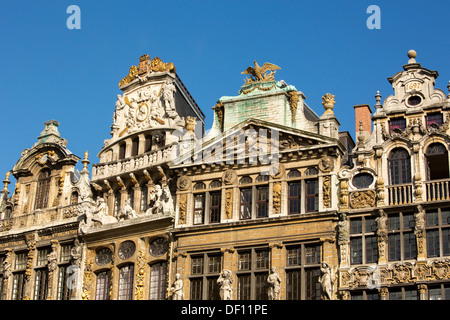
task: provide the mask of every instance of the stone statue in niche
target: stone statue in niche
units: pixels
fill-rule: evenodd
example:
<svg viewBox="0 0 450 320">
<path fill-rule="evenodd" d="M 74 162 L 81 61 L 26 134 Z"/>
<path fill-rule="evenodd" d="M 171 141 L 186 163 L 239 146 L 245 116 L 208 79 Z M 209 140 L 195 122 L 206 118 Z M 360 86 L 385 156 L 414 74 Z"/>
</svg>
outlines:
<svg viewBox="0 0 450 320">
<path fill-rule="evenodd" d="M 220 285 L 220 289 L 219 293 L 221 300 L 231 300 L 233 288 L 232 287 L 232 274 L 230 270 L 226 269 L 224 269 L 220 275 L 220 276 L 216 282 Z"/>
<path fill-rule="evenodd" d="M 322 294 L 322 299 L 325 300 L 333 300 L 333 293 L 334 279 L 332 270 L 329 264 L 325 262 L 322 262 L 321 269 L 321 275 L 319 279 L 320 284 L 321 282 Z"/>
<path fill-rule="evenodd" d="M 165 107 L 166 112 L 173 111 L 175 111 L 175 107 L 174 96 L 176 89 L 173 83 L 173 81 L 166 80 L 163 89 L 162 97 L 164 101 Z"/>
<path fill-rule="evenodd" d="M 170 290 L 171 290 L 172 294 L 172 300 L 183 300 L 184 298 L 183 288 L 184 286 L 182 279 L 181 281 L 181 276 L 178 272 L 175 276 L 176 280 L 174 282 Z"/>
<path fill-rule="evenodd" d="M 267 279 L 268 285 L 269 283 L 268 296 L 269 300 L 280 300 L 281 279 L 280 279 L 279 275 L 276 271 L 276 267 L 272 267 L 269 275 Z"/>
<path fill-rule="evenodd" d="M 138 217 L 137 216 L 135 210 L 132 208 L 130 199 L 127 199 L 126 198 L 124 207 L 121 210 L 118 216 L 118 220 L 121 221 L 130 219 Z"/>
<path fill-rule="evenodd" d="M 166 184 L 165 184 L 162 189 L 162 194 L 161 196 L 163 213 L 166 215 L 173 215 L 174 213 L 174 205 L 172 196 L 168 185 Z"/>
<path fill-rule="evenodd" d="M 11 269 L 12 263 L 12 259 L 11 257 L 12 251 L 11 249 L 7 249 L 6 256 L 3 262 L 3 279 L 8 279 L 12 274 Z"/>
<path fill-rule="evenodd" d="M 57 254 L 57 250 L 56 245 L 52 245 L 52 249 L 51 253 L 47 255 L 48 259 L 48 267 L 49 271 L 55 271 L 57 268 L 57 259 L 58 255 Z"/>
<path fill-rule="evenodd" d="M 125 118 L 128 112 L 128 106 L 125 102 L 123 97 L 119 94 L 117 96 L 117 100 L 115 105 L 115 109 L 113 119 L 114 122 L 113 125 L 119 127 L 125 122 Z"/>
<path fill-rule="evenodd" d="M 338 238 L 338 244 L 340 245 L 347 244 L 349 239 L 349 222 L 345 213 L 341 213 L 339 217 L 339 220 L 337 224 Z"/>
<path fill-rule="evenodd" d="M 75 238 L 73 247 L 71 248 L 71 252 L 70 252 L 72 260 L 72 264 L 78 266 L 82 265 L 81 264 L 81 247 L 80 242 L 77 238 L 76 240 Z"/>
</svg>

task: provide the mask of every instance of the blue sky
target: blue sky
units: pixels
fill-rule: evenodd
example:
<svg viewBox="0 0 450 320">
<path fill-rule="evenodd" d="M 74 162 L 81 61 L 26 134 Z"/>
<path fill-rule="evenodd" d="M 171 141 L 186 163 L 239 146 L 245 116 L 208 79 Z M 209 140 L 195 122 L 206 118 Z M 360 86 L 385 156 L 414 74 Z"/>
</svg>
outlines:
<svg viewBox="0 0 450 320">
<path fill-rule="evenodd" d="M 3 139 L 2 156 L 0 160 L 0 179 L 15 165 L 23 149 L 32 147 L 46 120 L 55 119 L 60 121 L 60 134 L 69 141 L 67 148 L 82 158 L 84 151 L 89 150 L 91 163 L 98 163 L 97 155 L 109 133 L 120 79 L 126 75 L 130 66 L 137 64 L 140 55 L 147 53 L 152 57 L 158 56 L 165 62 L 173 62 L 180 77 L 206 116 L 206 130 L 212 125 L 212 107 L 221 96 L 236 95 L 246 76 L 239 74 L 257 59 L 259 63 L 270 62 L 282 67 L 275 76 L 278 81 L 282 79 L 307 95 L 306 101 L 320 116 L 323 112 L 321 98 L 327 91 L 335 95 L 336 103 L 334 111 L 341 123 L 341 131 L 354 132 L 354 105 L 366 103 L 374 106 L 376 90 L 380 90 L 383 100 L 393 92 L 386 78 L 397 73 L 408 60 L 407 51 L 414 48 L 418 54 L 416 60 L 428 69 L 440 71 L 436 86 L 446 92 L 450 74 L 448 59 L 449 44 L 448 39 L 450 2 L 446 0 L 436 1 L 383 1 L 379 0 L 329 1 L 275 1 L 227 0 L 205 1 L 201 0 L 169 1 L 134 0 L 126 1 L 43 0 L 39 1 L 10 1 L 2 3 L 0 25 L 2 44 L 0 59 L 1 126 Z M 67 7 L 73 4 L 81 8 L 81 30 L 70 30 L 66 27 Z M 368 5 L 379 5 L 381 12 L 381 30 L 371 30 L 366 27 Z"/>
</svg>

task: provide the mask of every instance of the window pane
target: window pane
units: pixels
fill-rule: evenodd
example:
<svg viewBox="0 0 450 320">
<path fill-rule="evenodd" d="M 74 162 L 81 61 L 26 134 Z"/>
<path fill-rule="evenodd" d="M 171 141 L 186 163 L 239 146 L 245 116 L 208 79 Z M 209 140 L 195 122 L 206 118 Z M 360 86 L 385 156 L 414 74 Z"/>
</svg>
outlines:
<svg viewBox="0 0 450 320">
<path fill-rule="evenodd" d="M 221 192 L 212 192 L 210 195 L 210 223 L 216 223 L 220 222 L 221 204 Z"/>
<path fill-rule="evenodd" d="M 356 238 L 351 238 L 350 243 L 351 265 L 352 264 L 361 264 L 362 262 L 362 238 L 358 237 Z"/>
<path fill-rule="evenodd" d="M 401 258 L 400 236 L 400 234 L 390 234 L 388 238 L 388 239 L 389 261 L 400 260 Z"/>
<path fill-rule="evenodd" d="M 405 300 L 418 300 L 418 294 L 416 289 L 414 288 L 406 288 L 405 291 Z"/>
<path fill-rule="evenodd" d="M 442 229 L 442 237 L 443 251 L 443 255 L 450 255 L 450 229 Z"/>
<path fill-rule="evenodd" d="M 211 255 L 207 257 L 209 261 L 208 266 L 208 273 L 220 273 L 221 271 L 221 256 L 219 255 Z"/>
<path fill-rule="evenodd" d="M 427 238 L 426 242 L 427 244 L 427 256 L 430 257 L 437 257 L 440 255 L 439 244 L 439 230 L 427 230 L 426 235 L 427 233 Z"/>
<path fill-rule="evenodd" d="M 118 296 L 118 300 L 132 300 L 133 292 L 134 265 L 128 265 L 119 269 L 119 283 Z"/>
<path fill-rule="evenodd" d="M 300 201 L 301 195 L 301 183 L 299 182 L 295 182 L 293 183 L 289 183 L 289 213 L 291 214 L 296 213 L 300 213 L 301 211 L 301 205 Z"/>
<path fill-rule="evenodd" d="M 265 187 L 258 187 L 257 190 L 257 217 L 267 217 L 268 215 L 268 204 L 269 190 L 268 186 L 263 186 Z"/>
<path fill-rule="evenodd" d="M 372 232 L 376 232 L 377 227 L 376 222 L 376 218 L 374 217 L 366 217 L 365 220 L 365 232 L 369 233 Z"/>
<path fill-rule="evenodd" d="M 442 299 L 441 294 L 441 289 L 440 287 L 432 288 L 428 287 L 429 300 L 440 300 Z"/>
<path fill-rule="evenodd" d="M 393 290 L 390 290 L 389 293 L 389 300 L 403 300 L 402 296 L 402 292 L 401 289 L 397 289 Z"/>
<path fill-rule="evenodd" d="M 96 294 L 95 299 L 98 300 L 109 300 L 110 296 L 109 297 L 110 285 L 110 279 L 111 273 L 108 269 L 108 271 L 101 272 L 97 274 L 96 290 Z"/>
<path fill-rule="evenodd" d="M 255 300 L 266 300 L 268 299 L 268 295 L 267 291 L 268 289 L 268 285 L 267 281 L 268 273 L 258 273 L 256 274 L 255 275 Z"/>
<path fill-rule="evenodd" d="M 378 262 L 378 244 L 376 236 L 370 236 L 365 238 L 366 246 L 366 263 Z"/>
<path fill-rule="evenodd" d="M 417 252 L 417 247 L 416 240 L 415 236 L 413 232 L 409 232 L 404 234 L 404 259 L 411 259 L 416 258 Z"/>
<path fill-rule="evenodd" d="M 300 265 L 301 263 L 301 246 L 297 246 L 299 247 L 288 248 L 287 253 L 288 266 Z"/>
<path fill-rule="evenodd" d="M 239 270 L 248 270 L 250 269 L 251 257 L 251 253 L 249 252 L 240 252 L 239 255 Z"/>
<path fill-rule="evenodd" d="M 249 275 L 239 275 L 238 278 L 238 299 L 241 300 L 249 300 L 250 298 L 250 286 L 251 276 Z"/>
<path fill-rule="evenodd" d="M 389 215 L 388 220 L 388 227 L 389 231 L 398 230 L 400 230 L 400 219 L 399 214 L 394 214 L 396 215 Z"/>
<path fill-rule="evenodd" d="M 256 253 L 256 260 L 255 258 L 256 265 L 256 269 L 263 269 L 268 268 L 269 262 L 269 251 L 267 250 L 257 250 Z"/>
<path fill-rule="evenodd" d="M 208 277 L 207 280 L 207 300 L 220 300 L 220 287 L 218 283 L 217 284 L 218 277 L 219 276 L 215 277 Z"/>
<path fill-rule="evenodd" d="M 156 263 L 151 266 L 150 277 L 150 300 L 165 300 L 166 296 L 166 282 L 167 262 L 162 262 L 160 263 Z"/>
<path fill-rule="evenodd" d="M 415 224 L 414 219 L 414 214 L 412 213 L 403 213 L 403 228 L 414 228 Z"/>
<path fill-rule="evenodd" d="M 202 298 L 202 291 L 203 283 L 202 279 L 191 279 L 191 288 L 190 299 L 193 300 L 201 300 Z"/>
<path fill-rule="evenodd" d="M 313 264 L 320 263 L 320 245 L 318 244 L 307 244 L 309 245 L 305 245 L 305 252 L 306 264 Z"/>
<path fill-rule="evenodd" d="M 244 220 L 245 219 L 251 219 L 252 203 L 252 189 L 241 189 L 241 200 L 240 219 Z"/>
<path fill-rule="evenodd" d="M 191 266 L 192 270 L 191 271 L 192 274 L 203 274 L 203 270 L 204 260 L 203 256 L 199 257 L 192 257 L 192 261 Z"/>
<path fill-rule="evenodd" d="M 437 226 L 439 225 L 438 212 L 437 210 L 431 210 L 426 212 L 426 224 L 428 227 L 431 226 Z"/>
<path fill-rule="evenodd" d="M 299 270 L 294 270 L 292 271 L 286 271 L 286 299 L 289 300 L 300 300 L 301 298 L 301 294 L 300 296 L 301 290 L 301 271 Z"/>
<path fill-rule="evenodd" d="M 320 270 L 319 268 L 315 268 L 313 269 L 305 269 L 306 287 L 306 300 L 320 300 L 321 298 L 321 286 L 319 280 L 320 274 Z"/>
<path fill-rule="evenodd" d="M 350 233 L 353 234 L 357 234 L 362 233 L 362 222 L 361 218 L 354 218 L 350 220 Z"/>
</svg>

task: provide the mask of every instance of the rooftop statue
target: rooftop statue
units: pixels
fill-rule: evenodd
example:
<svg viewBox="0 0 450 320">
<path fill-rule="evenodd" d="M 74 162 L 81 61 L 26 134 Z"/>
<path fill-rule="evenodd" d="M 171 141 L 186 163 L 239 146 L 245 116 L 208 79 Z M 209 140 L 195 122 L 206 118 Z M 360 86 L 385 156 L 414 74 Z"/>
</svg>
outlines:
<svg viewBox="0 0 450 320">
<path fill-rule="evenodd" d="M 249 74 L 250 78 L 245 79 L 245 84 L 250 84 L 254 82 L 269 81 L 274 81 L 274 74 L 277 72 L 275 71 L 281 69 L 281 68 L 271 63 L 264 63 L 262 67 L 259 66 L 256 60 L 254 62 L 254 67 L 249 67 L 240 74 Z"/>
</svg>

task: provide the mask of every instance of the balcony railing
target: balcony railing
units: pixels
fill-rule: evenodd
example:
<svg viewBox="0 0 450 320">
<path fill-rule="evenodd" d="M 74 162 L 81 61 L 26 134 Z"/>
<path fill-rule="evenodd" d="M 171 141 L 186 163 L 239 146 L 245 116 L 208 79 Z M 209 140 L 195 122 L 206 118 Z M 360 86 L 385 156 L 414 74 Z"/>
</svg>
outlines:
<svg viewBox="0 0 450 320">
<path fill-rule="evenodd" d="M 395 205 L 408 204 L 413 202 L 413 197 L 412 199 L 413 191 L 413 187 L 412 183 L 408 184 L 396 185 L 387 186 L 388 190 L 389 200 L 389 205 Z"/>
<path fill-rule="evenodd" d="M 441 180 L 434 180 L 425 182 L 426 190 L 426 200 L 429 201 L 450 200 L 450 179 L 443 179 Z"/>
<path fill-rule="evenodd" d="M 94 164 L 92 170 L 92 180 L 97 180 L 101 179 L 118 174 L 135 171 L 136 170 L 146 168 L 163 162 L 172 160 L 172 149 L 174 146 L 174 142 L 173 144 L 168 145 L 163 148 L 130 158 L 107 162 L 105 163 Z"/>
</svg>

